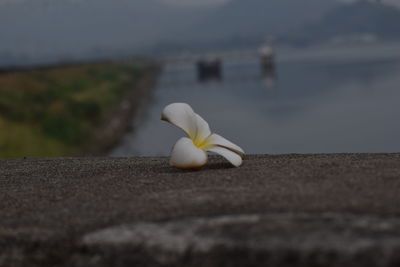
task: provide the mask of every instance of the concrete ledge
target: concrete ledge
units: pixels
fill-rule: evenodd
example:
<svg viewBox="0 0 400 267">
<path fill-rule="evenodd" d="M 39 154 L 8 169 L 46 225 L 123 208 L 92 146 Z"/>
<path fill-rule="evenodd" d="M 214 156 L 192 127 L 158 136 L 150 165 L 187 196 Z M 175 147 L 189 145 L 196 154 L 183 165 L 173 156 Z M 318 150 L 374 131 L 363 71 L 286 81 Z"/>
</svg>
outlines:
<svg viewBox="0 0 400 267">
<path fill-rule="evenodd" d="M 400 266 L 400 154 L 333 154 L 329 155 L 262 155 L 248 156 L 242 168 L 232 168 L 220 158 L 212 157 L 207 168 L 199 172 L 178 171 L 169 167 L 166 158 L 85 158 L 0 160 L 0 266 L 211 266 Z"/>
</svg>

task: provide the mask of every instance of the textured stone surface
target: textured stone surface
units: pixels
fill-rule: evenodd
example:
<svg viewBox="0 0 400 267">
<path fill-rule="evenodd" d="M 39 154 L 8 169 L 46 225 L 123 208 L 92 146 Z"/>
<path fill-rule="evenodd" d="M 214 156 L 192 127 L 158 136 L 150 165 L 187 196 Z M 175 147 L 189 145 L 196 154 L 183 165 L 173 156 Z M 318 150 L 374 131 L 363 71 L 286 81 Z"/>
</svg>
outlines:
<svg viewBox="0 0 400 267">
<path fill-rule="evenodd" d="M 271 155 L 248 156 L 241 168 L 235 169 L 220 158 L 212 157 L 207 168 L 199 172 L 178 171 L 169 167 L 166 158 L 122 158 L 26 159 L 0 160 L 0 266 L 220 266 L 400 266 L 400 154 L 333 154 L 329 155 Z"/>
<path fill-rule="evenodd" d="M 83 242 L 88 249 L 101 260 L 92 266 L 102 266 L 104 260 L 111 262 L 116 258 L 118 263 L 122 262 L 136 264 L 153 261 L 155 265 L 173 265 L 177 263 L 181 266 L 335 266 L 400 266 L 400 219 L 342 214 L 281 214 L 263 215 L 240 215 L 172 221 L 164 223 L 143 223 L 113 227 L 87 234 L 83 238 Z M 141 261 L 137 259 L 135 253 L 139 249 L 143 251 Z M 105 257 L 112 247 L 114 253 Z"/>
</svg>

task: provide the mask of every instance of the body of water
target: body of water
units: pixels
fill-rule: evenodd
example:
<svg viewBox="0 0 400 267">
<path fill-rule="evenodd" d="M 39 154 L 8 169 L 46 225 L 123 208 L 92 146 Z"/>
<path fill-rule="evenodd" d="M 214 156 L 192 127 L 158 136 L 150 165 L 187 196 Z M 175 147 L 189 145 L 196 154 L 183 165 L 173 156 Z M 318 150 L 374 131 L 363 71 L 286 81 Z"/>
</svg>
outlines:
<svg viewBox="0 0 400 267">
<path fill-rule="evenodd" d="M 144 107 L 142 116 L 133 123 L 133 131 L 127 134 L 121 142 L 112 152 L 111 156 L 149 156 L 168 155 L 173 145 L 184 133 L 172 125 L 160 120 L 162 110 L 167 105 L 174 102 L 186 102 L 210 124 L 211 130 L 223 136 L 242 147 L 246 153 L 278 154 L 283 153 L 330 153 L 353 152 L 400 152 L 400 126 L 399 122 L 400 108 L 400 60 L 390 55 L 371 57 L 374 52 L 370 49 L 356 56 L 348 51 L 347 55 L 339 51 L 336 57 L 332 52 L 325 58 L 321 52 L 311 57 L 298 55 L 292 56 L 277 53 L 276 81 L 263 77 L 258 59 L 237 61 L 233 60 L 223 62 L 223 80 L 219 82 L 197 83 L 195 64 L 170 65 L 166 66 L 149 103 Z"/>
</svg>

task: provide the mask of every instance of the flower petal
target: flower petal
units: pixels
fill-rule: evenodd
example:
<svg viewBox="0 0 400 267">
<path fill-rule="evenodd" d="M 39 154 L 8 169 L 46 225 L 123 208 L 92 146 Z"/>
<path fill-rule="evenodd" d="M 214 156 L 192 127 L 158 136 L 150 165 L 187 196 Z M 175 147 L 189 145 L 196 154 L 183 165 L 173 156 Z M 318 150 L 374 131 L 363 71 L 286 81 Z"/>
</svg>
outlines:
<svg viewBox="0 0 400 267">
<path fill-rule="evenodd" d="M 197 132 L 197 122 L 196 115 L 193 110 L 188 104 L 184 103 L 174 103 L 165 107 L 162 113 L 162 117 L 161 119 L 166 121 L 180 128 L 185 131 L 188 136 L 193 140 L 196 138 Z"/>
<path fill-rule="evenodd" d="M 179 139 L 172 149 L 170 161 L 170 165 L 177 168 L 184 169 L 201 169 L 207 162 L 207 154 L 204 150 L 197 148 L 194 144 L 192 140 L 186 137 L 182 137 L 184 138 Z"/>
<path fill-rule="evenodd" d="M 237 154 L 241 157 L 243 158 L 245 154 L 245 152 L 238 146 L 221 136 L 217 134 L 212 134 L 206 139 L 204 144 L 202 148 L 206 150 L 211 151 L 210 149 L 214 148 L 215 147 L 221 147 L 229 150 Z"/>
<path fill-rule="evenodd" d="M 200 145 L 205 141 L 205 139 L 211 135 L 211 132 L 208 124 L 200 115 L 196 114 L 195 113 L 196 121 L 196 130 L 197 128 L 196 135 L 194 142 L 195 144 Z"/>
<path fill-rule="evenodd" d="M 218 154 L 224 157 L 225 158 L 232 164 L 236 167 L 239 167 L 242 163 L 242 157 L 238 154 L 228 149 L 222 147 L 216 146 L 207 150 Z"/>
</svg>

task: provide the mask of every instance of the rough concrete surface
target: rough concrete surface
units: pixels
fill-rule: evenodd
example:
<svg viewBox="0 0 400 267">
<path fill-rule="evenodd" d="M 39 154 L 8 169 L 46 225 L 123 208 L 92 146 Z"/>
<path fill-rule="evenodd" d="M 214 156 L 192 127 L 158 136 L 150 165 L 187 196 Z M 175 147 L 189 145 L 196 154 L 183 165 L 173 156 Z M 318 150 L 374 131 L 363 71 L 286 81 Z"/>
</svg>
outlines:
<svg viewBox="0 0 400 267">
<path fill-rule="evenodd" d="M 233 168 L 220 157 L 212 157 L 208 166 L 203 171 L 181 171 L 169 168 L 166 158 L 85 158 L 0 160 L 0 267 L 59 266 L 94 266 L 190 266 L 354 266 L 400 266 L 400 154 L 331 154 L 327 155 L 262 155 L 248 156 L 241 168 Z"/>
</svg>

